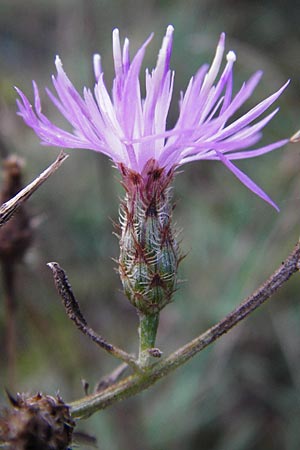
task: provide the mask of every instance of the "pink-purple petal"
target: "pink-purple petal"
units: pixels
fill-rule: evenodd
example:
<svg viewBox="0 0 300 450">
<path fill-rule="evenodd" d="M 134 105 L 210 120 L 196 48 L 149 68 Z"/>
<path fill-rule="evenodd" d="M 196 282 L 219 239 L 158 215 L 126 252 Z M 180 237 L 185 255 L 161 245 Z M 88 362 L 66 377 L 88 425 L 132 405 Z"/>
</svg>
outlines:
<svg viewBox="0 0 300 450">
<path fill-rule="evenodd" d="M 228 159 L 220 152 L 216 151 L 217 154 L 221 162 L 251 191 L 268 203 L 272 206 L 279 212 L 279 208 L 267 194 L 252 180 L 243 172 L 239 169 Z"/>
<path fill-rule="evenodd" d="M 146 93 L 143 99 L 140 86 L 140 72 L 146 49 L 152 38 L 152 34 L 138 50 L 131 62 L 129 52 L 129 41 L 126 37 L 122 48 L 118 30 L 113 30 L 113 56 L 115 76 L 111 95 L 107 90 L 104 81 L 100 55 L 94 55 L 94 72 L 96 81 L 94 92 L 84 87 L 82 95 L 77 91 L 63 69 L 62 63 L 57 55 L 55 62 L 57 75 L 52 77 L 55 94 L 47 89 L 49 99 L 74 130 L 69 132 L 60 128 L 53 123 L 42 113 L 41 98 L 37 85 L 33 82 L 34 108 L 23 92 L 17 89 L 19 97 L 17 101 L 18 113 L 27 125 L 33 129 L 43 144 L 71 148 L 87 148 L 106 154 L 120 168 L 120 163 L 141 174 L 149 160 L 156 160 L 159 167 L 168 170 L 196 160 L 220 160 L 244 184 L 256 194 L 276 208 L 274 202 L 246 175 L 230 161 L 237 159 L 252 158 L 274 150 L 286 144 L 288 140 L 284 139 L 256 149 L 251 148 L 260 140 L 264 127 L 269 123 L 277 112 L 278 108 L 266 115 L 264 114 L 283 92 L 288 83 L 244 114 L 238 117 L 237 112 L 251 96 L 261 77 L 261 72 L 255 73 L 233 96 L 233 68 L 236 58 L 232 50 L 227 55 L 227 63 L 220 73 L 225 47 L 225 34 L 221 34 L 211 66 L 203 65 L 190 81 L 185 91 L 180 97 L 178 118 L 174 127 L 167 130 L 167 119 L 173 94 L 174 74 L 170 68 L 173 39 L 173 28 L 170 24 L 163 39 L 155 67 L 152 71 L 146 70 Z"/>
</svg>

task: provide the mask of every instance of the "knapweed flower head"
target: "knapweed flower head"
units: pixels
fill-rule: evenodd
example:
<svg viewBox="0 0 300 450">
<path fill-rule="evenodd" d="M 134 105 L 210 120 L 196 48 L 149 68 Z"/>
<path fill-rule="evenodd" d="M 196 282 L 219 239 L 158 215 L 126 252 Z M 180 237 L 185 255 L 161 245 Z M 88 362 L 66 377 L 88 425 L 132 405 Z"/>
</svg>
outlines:
<svg viewBox="0 0 300 450">
<path fill-rule="evenodd" d="M 64 131 L 46 118 L 41 109 L 40 96 L 37 85 L 33 82 L 35 102 L 33 108 L 24 94 L 17 88 L 21 100 L 17 101 L 20 114 L 28 126 L 32 127 L 41 140 L 41 144 L 69 148 L 86 148 L 100 152 L 110 157 L 118 166 L 122 165 L 140 175 L 148 161 L 153 160 L 157 162 L 157 166 L 167 171 L 189 162 L 200 160 L 219 160 L 233 172 L 248 188 L 268 202 L 275 206 L 268 196 L 252 181 L 233 164 L 233 160 L 255 157 L 271 151 L 285 144 L 289 140 L 283 140 L 255 149 L 250 148 L 261 139 L 261 131 L 277 112 L 277 108 L 261 119 L 262 114 L 276 101 L 288 83 L 240 117 L 236 118 L 237 111 L 251 96 L 261 77 L 261 72 L 255 73 L 233 96 L 233 68 L 236 58 L 234 52 L 230 51 L 226 57 L 227 62 L 223 72 L 219 75 L 225 49 L 225 34 L 221 34 L 214 59 L 210 67 L 206 65 L 202 66 L 189 82 L 185 92 L 181 93 L 179 104 L 179 116 L 173 129 L 166 130 L 167 118 L 173 93 L 174 73 L 170 68 L 173 37 L 173 27 L 169 25 L 158 56 L 156 67 L 150 72 L 146 69 L 146 92 L 143 99 L 141 92 L 139 76 L 146 48 L 151 40 L 152 34 L 144 43 L 131 61 L 129 51 L 129 40 L 125 39 L 122 49 L 118 29 L 113 30 L 113 54 L 115 73 L 111 96 L 106 88 L 101 63 L 100 55 L 94 55 L 94 70 L 96 81 L 94 92 L 84 87 L 83 96 L 79 94 L 64 71 L 60 57 L 56 57 L 57 76 L 53 76 L 52 80 L 57 96 L 47 89 L 47 93 L 53 103 L 73 128 L 73 132 Z"/>
<path fill-rule="evenodd" d="M 34 95 L 34 108 L 24 94 L 17 88 L 20 98 L 18 102 L 19 113 L 40 138 L 42 144 L 68 148 L 86 148 L 105 154 L 113 161 L 120 171 L 126 194 L 120 213 L 121 228 L 119 270 L 126 294 L 135 307 L 145 314 L 155 314 L 169 302 L 176 287 L 176 274 L 180 256 L 171 223 L 172 212 L 170 184 L 177 168 L 187 163 L 199 160 L 219 160 L 249 189 L 276 208 L 274 202 L 249 177 L 236 167 L 232 161 L 259 156 L 282 146 L 289 140 L 281 140 L 263 147 L 253 148 L 261 138 L 261 131 L 277 112 L 278 108 L 264 116 L 265 111 L 276 101 L 288 83 L 243 115 L 237 118 L 237 112 L 251 96 L 261 77 L 261 72 L 256 73 L 233 95 L 233 68 L 236 58 L 233 50 L 227 54 L 225 66 L 220 74 L 225 48 L 225 34 L 221 34 L 212 64 L 202 66 L 189 82 L 185 91 L 180 94 L 178 119 L 173 128 L 167 129 L 167 119 L 173 94 L 174 74 L 170 67 L 174 28 L 170 24 L 163 39 L 155 67 L 152 71 L 146 70 L 145 95 L 142 95 L 139 78 L 146 48 L 150 42 L 152 35 L 144 42 L 131 61 L 129 50 L 129 39 L 125 40 L 121 48 L 118 29 L 113 30 L 113 56 L 115 72 L 111 96 L 105 85 L 100 56 L 94 54 L 94 71 L 96 80 L 94 91 L 84 88 L 81 96 L 77 91 L 64 71 L 59 56 L 55 62 L 58 75 L 51 77 L 57 95 L 46 89 L 49 98 L 73 128 L 72 132 L 59 128 L 42 113 L 40 95 L 37 85 L 33 81 Z"/>
</svg>

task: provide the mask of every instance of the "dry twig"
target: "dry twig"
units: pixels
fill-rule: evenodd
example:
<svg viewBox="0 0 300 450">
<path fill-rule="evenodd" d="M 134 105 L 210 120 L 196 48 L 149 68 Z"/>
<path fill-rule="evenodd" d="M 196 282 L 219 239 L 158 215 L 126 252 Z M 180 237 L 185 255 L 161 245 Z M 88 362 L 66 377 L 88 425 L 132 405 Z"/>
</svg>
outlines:
<svg viewBox="0 0 300 450">
<path fill-rule="evenodd" d="M 29 184 L 16 195 L 11 199 L 3 204 L 0 208 L 0 226 L 7 222 L 21 205 L 52 175 L 61 165 L 69 156 L 63 152 L 61 152 L 55 161 L 51 165 Z"/>
<path fill-rule="evenodd" d="M 65 272 L 56 262 L 51 262 L 47 264 L 50 268 L 53 274 L 55 284 L 58 292 L 61 298 L 67 314 L 69 318 L 73 321 L 78 329 L 104 350 L 126 363 L 136 371 L 141 372 L 141 370 L 138 365 L 135 358 L 121 349 L 108 342 L 91 328 L 88 325 L 86 320 L 80 310 L 79 305 L 72 291 L 72 289 Z"/>
</svg>

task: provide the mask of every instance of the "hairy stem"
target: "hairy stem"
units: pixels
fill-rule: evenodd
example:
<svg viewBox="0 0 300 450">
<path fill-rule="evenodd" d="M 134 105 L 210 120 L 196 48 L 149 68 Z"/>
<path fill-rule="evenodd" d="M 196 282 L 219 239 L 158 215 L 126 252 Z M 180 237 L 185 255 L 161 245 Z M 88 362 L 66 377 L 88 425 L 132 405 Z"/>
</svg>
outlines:
<svg viewBox="0 0 300 450">
<path fill-rule="evenodd" d="M 300 245 L 298 242 L 293 251 L 267 281 L 258 288 L 253 294 L 248 297 L 236 308 L 215 325 L 193 340 L 170 355 L 165 359 L 148 367 L 146 372 L 141 375 L 135 374 L 111 386 L 107 389 L 98 394 L 92 395 L 73 402 L 69 404 L 71 413 L 73 417 L 82 418 L 99 410 L 104 409 L 112 404 L 141 392 L 185 363 L 195 355 L 212 343 L 235 326 L 268 299 L 296 272 L 300 270 Z"/>
</svg>

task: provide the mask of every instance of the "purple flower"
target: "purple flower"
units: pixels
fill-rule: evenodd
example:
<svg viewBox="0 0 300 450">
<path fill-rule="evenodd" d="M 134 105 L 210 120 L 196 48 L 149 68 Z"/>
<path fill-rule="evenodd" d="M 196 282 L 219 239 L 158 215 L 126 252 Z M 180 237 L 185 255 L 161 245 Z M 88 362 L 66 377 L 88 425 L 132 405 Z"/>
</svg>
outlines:
<svg viewBox="0 0 300 450">
<path fill-rule="evenodd" d="M 21 100 L 17 100 L 19 112 L 26 124 L 32 128 L 39 137 L 43 145 L 50 145 L 68 148 L 88 148 L 102 153 L 110 157 L 118 167 L 123 167 L 142 175 L 143 169 L 149 161 L 154 160 L 157 166 L 168 171 L 189 162 L 199 160 L 219 160 L 234 173 L 237 178 L 256 194 L 278 209 L 272 200 L 245 174 L 233 164 L 233 160 L 255 157 L 271 151 L 284 145 L 289 139 L 281 140 L 272 144 L 254 149 L 251 148 L 261 139 L 261 131 L 277 112 L 278 108 L 262 118 L 262 114 L 274 103 L 286 87 L 288 83 L 240 117 L 236 118 L 237 111 L 251 96 L 261 77 L 261 72 L 255 73 L 234 96 L 232 92 L 233 76 L 233 67 L 236 57 L 232 50 L 226 56 L 227 63 L 220 76 L 218 76 L 223 58 L 225 42 L 225 34 L 221 34 L 214 59 L 210 67 L 206 65 L 202 66 L 190 81 L 184 93 L 181 93 L 178 118 L 174 128 L 166 130 L 166 123 L 173 92 L 174 72 L 170 70 L 170 64 L 173 36 L 173 27 L 169 25 L 160 50 L 156 66 L 151 72 L 146 69 L 146 91 L 144 99 L 141 93 L 139 75 L 146 48 L 152 38 L 152 34 L 141 47 L 131 62 L 129 54 L 129 40 L 125 39 L 123 49 L 121 48 L 118 29 L 113 30 L 113 52 L 115 75 L 111 96 L 106 89 L 99 55 L 94 55 L 94 70 L 96 81 L 93 94 L 90 89 L 84 88 L 82 97 L 76 90 L 64 71 L 59 56 L 55 61 L 57 76 L 53 76 L 52 80 L 57 96 L 47 89 L 47 94 L 60 112 L 74 128 L 72 132 L 65 131 L 54 124 L 42 113 L 40 97 L 37 85 L 33 81 L 34 95 L 34 109 L 23 93 L 17 88 Z"/>
</svg>

